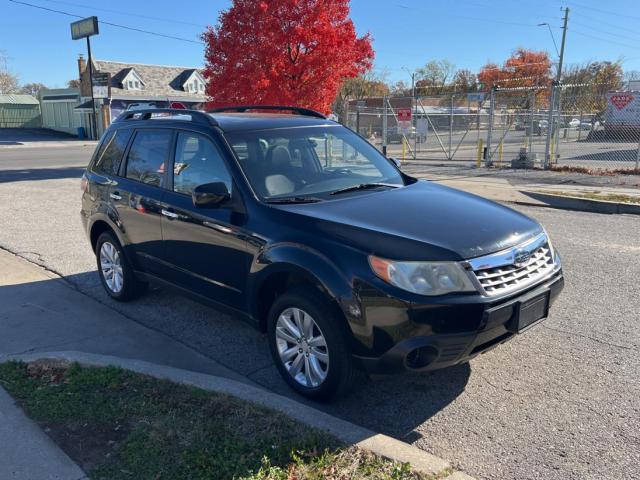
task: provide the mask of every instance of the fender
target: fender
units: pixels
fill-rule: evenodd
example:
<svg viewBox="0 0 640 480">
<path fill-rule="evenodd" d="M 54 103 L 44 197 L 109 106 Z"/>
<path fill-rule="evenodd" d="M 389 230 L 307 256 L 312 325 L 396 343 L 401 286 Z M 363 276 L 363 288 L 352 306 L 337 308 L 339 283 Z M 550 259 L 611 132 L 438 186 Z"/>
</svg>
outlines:
<svg viewBox="0 0 640 480">
<path fill-rule="evenodd" d="M 344 307 L 353 301 L 351 282 L 332 260 L 317 250 L 295 243 L 283 242 L 271 245 L 256 254 L 251 265 L 247 286 L 248 308 L 251 316 L 258 319 L 259 315 L 258 303 L 259 291 L 274 274 L 283 273 L 294 273 L 304 277 L 316 284 L 331 298 L 335 300 L 346 315 L 348 311 Z"/>
<path fill-rule="evenodd" d="M 134 266 L 133 260 L 134 260 L 128 247 L 129 244 L 122 226 L 117 217 L 117 213 L 106 205 L 101 204 L 98 211 L 93 212 L 90 216 L 90 222 L 87 226 L 87 235 L 90 240 L 91 236 L 91 232 L 96 222 L 102 221 L 108 225 L 115 234 L 123 249 L 128 261 Z"/>
</svg>

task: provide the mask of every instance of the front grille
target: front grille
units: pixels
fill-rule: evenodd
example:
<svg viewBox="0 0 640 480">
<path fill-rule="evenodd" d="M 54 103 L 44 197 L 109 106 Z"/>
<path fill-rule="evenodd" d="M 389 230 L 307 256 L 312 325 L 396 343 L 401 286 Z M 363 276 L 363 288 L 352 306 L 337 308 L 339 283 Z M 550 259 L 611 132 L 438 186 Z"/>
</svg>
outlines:
<svg viewBox="0 0 640 480">
<path fill-rule="evenodd" d="M 554 263 L 551 250 L 548 242 L 545 242 L 534 250 L 530 252 L 530 258 L 526 264 L 519 266 L 512 263 L 493 267 L 474 270 L 474 274 L 487 295 L 494 296 L 521 289 L 541 279 L 553 271 Z"/>
</svg>

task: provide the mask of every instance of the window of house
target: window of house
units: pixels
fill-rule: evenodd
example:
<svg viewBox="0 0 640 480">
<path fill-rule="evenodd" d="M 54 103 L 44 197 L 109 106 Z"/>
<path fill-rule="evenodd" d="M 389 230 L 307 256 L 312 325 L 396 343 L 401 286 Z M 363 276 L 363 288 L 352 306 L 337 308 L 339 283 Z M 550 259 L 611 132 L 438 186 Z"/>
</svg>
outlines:
<svg viewBox="0 0 640 480">
<path fill-rule="evenodd" d="M 98 158 L 94 167 L 94 171 L 109 175 L 117 175 L 119 170 L 122 158 L 131 134 L 130 129 L 121 129 L 116 131 L 116 132 L 106 144 L 106 147 L 103 152 Z"/>
<path fill-rule="evenodd" d="M 232 181 L 221 154 L 219 150 L 211 140 L 200 134 L 180 132 L 178 135 L 173 172 L 174 178 L 174 191 L 185 194 L 190 195 L 197 186 L 209 183 L 218 182 L 224 182 L 230 192 Z"/>
<path fill-rule="evenodd" d="M 164 185 L 164 180 L 167 162 L 172 139 L 172 131 L 163 129 L 145 129 L 137 131 L 127 157 L 127 162 L 126 177 L 135 180 L 152 185 L 160 187 Z"/>
<path fill-rule="evenodd" d="M 137 89 L 141 88 L 140 87 L 139 81 L 135 80 L 137 81 L 134 81 L 135 88 Z"/>
</svg>

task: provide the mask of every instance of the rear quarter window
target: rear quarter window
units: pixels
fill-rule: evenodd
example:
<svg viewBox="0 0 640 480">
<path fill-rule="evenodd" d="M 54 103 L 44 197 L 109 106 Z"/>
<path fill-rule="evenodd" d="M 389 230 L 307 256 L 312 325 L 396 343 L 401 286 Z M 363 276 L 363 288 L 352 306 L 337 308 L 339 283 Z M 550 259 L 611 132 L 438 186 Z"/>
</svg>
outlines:
<svg viewBox="0 0 640 480">
<path fill-rule="evenodd" d="M 127 144 L 131 135 L 131 131 L 127 129 L 117 130 L 110 138 L 105 140 L 101 146 L 102 152 L 98 151 L 93 169 L 95 172 L 110 175 L 117 175 L 118 173 Z"/>
</svg>

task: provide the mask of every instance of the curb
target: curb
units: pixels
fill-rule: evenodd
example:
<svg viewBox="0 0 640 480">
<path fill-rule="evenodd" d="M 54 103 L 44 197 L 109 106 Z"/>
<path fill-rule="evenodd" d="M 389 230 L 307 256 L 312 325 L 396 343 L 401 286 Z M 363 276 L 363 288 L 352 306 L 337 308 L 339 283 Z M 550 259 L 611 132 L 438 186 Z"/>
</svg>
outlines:
<svg viewBox="0 0 640 480">
<path fill-rule="evenodd" d="M 385 435 L 379 434 L 288 398 L 266 390 L 234 380 L 151 363 L 145 361 L 73 351 L 58 351 L 11 355 L 0 355 L 0 363 L 12 360 L 28 362 L 43 359 L 67 360 L 93 366 L 116 366 L 150 376 L 233 396 L 252 403 L 261 405 L 285 414 L 302 423 L 327 432 L 346 444 L 353 445 L 387 459 L 403 463 L 410 463 L 414 470 L 444 480 L 475 480 L 462 472 L 452 472 L 450 464 L 446 461 L 408 444 Z"/>
<path fill-rule="evenodd" d="M 586 199 L 586 198 L 545 193 L 534 191 L 521 190 L 520 193 L 542 202 L 546 203 L 548 207 L 569 210 L 585 211 L 593 213 L 616 214 L 627 214 L 640 215 L 640 205 L 627 203 L 622 203 L 600 200 Z"/>
</svg>

